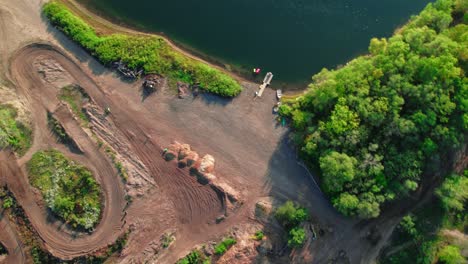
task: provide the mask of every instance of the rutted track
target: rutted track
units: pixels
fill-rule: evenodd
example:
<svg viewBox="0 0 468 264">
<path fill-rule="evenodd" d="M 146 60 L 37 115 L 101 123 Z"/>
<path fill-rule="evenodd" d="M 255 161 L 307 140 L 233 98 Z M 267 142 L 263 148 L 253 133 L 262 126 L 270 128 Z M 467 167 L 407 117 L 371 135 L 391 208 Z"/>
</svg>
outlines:
<svg viewBox="0 0 468 264">
<path fill-rule="evenodd" d="M 187 176 L 187 172 L 166 163 L 160 156 L 161 147 L 146 134 L 153 129 L 145 126 L 144 122 L 136 122 L 134 118 L 138 113 L 124 108 L 125 104 L 111 100 L 105 92 L 70 59 L 59 50 L 49 45 L 33 44 L 18 50 L 11 60 L 10 71 L 11 79 L 15 84 L 20 95 L 24 96 L 30 104 L 33 113 L 34 127 L 34 144 L 25 156 L 18 161 L 11 155 L 4 153 L 0 156 L 1 173 L 13 193 L 25 211 L 33 226 L 49 251 L 54 255 L 63 259 L 68 259 L 89 254 L 112 243 L 122 232 L 122 213 L 125 203 L 123 188 L 120 179 L 111 163 L 82 129 L 67 108 L 62 105 L 57 98 L 57 89 L 43 81 L 34 66 L 36 60 L 51 59 L 59 63 L 72 77 L 74 81 L 84 88 L 97 104 L 103 108 L 109 106 L 112 110 L 110 117 L 119 129 L 116 133 L 122 133 L 131 143 L 131 148 L 139 157 L 170 199 L 182 222 L 200 223 L 222 211 L 222 205 L 215 191 L 208 186 L 201 185 L 192 178 Z M 91 235 L 79 233 L 75 238 L 71 231 L 57 223 L 50 223 L 47 213 L 38 204 L 28 182 L 24 165 L 35 151 L 51 147 L 58 148 L 67 155 L 92 169 L 100 184 L 104 195 L 104 205 L 101 222 Z M 83 151 L 82 155 L 71 153 L 64 147 L 53 142 L 47 128 L 46 111 L 52 112 Z"/>
</svg>

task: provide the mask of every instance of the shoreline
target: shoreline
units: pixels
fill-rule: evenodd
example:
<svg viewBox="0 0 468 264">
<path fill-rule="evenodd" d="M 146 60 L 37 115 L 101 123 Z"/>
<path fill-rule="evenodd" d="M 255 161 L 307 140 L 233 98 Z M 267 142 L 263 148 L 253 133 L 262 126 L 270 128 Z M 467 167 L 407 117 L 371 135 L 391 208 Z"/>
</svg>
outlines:
<svg viewBox="0 0 468 264">
<path fill-rule="evenodd" d="M 164 39 L 171 48 L 192 59 L 204 63 L 225 73 L 228 74 L 235 79 L 240 82 L 257 83 L 252 81 L 221 66 L 219 62 L 208 61 L 202 56 L 198 56 L 176 44 L 164 34 L 159 34 L 141 31 L 128 25 L 119 25 L 95 13 L 76 1 L 74 0 L 57 0 L 61 3 L 68 7 L 73 13 L 91 25 L 95 29 L 98 34 L 107 34 L 120 33 L 138 36 L 148 36 L 153 37 L 155 36 Z"/>
<path fill-rule="evenodd" d="M 260 79 L 256 80 L 249 78 L 242 74 L 238 67 L 233 66 L 231 71 L 224 65 L 230 65 L 218 60 L 179 42 L 172 40 L 168 36 L 161 32 L 157 33 L 143 30 L 128 24 L 119 24 L 113 19 L 100 14 L 96 12 L 75 0 L 58 0 L 58 2 L 62 3 L 76 15 L 91 25 L 95 29 L 98 34 L 108 34 L 119 33 L 137 36 L 155 36 L 164 39 L 171 48 L 185 56 L 192 59 L 206 64 L 227 74 L 239 82 L 245 82 L 260 85 Z M 285 89 L 285 93 L 301 94 L 308 89 L 308 82 L 291 83 L 278 81 L 276 89 Z"/>
</svg>

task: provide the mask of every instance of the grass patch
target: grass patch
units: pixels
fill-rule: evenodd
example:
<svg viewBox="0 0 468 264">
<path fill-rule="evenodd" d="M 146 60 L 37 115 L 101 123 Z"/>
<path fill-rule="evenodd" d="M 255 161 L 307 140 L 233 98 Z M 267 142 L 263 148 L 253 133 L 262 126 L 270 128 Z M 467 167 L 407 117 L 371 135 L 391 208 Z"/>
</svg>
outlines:
<svg viewBox="0 0 468 264">
<path fill-rule="evenodd" d="M 253 239 L 257 241 L 259 241 L 263 240 L 264 236 L 265 236 L 262 230 L 259 230 L 255 232 Z"/>
<path fill-rule="evenodd" d="M 32 185 L 40 190 L 49 208 L 60 217 L 73 227 L 77 228 L 92 229 L 99 220 L 101 209 L 100 191 L 99 186 L 93 177 L 91 171 L 85 167 L 74 162 L 65 157 L 61 152 L 55 150 L 37 151 L 33 156 L 31 160 L 26 164 L 29 172 L 29 177 Z"/>
<path fill-rule="evenodd" d="M 117 171 L 119 175 L 125 183 L 128 179 L 128 174 L 127 170 L 123 165 L 117 158 L 115 152 L 109 147 L 108 146 L 105 150 L 105 151 L 109 156 Z"/>
<path fill-rule="evenodd" d="M 89 119 L 85 113 L 83 109 L 83 105 L 90 99 L 88 94 L 84 90 L 82 87 L 75 85 L 70 85 L 62 88 L 59 94 L 59 99 L 66 102 L 70 107 L 75 115 L 80 119 L 83 124 L 87 126 L 89 122 Z"/>
<path fill-rule="evenodd" d="M 0 149 L 6 148 L 10 148 L 21 155 L 24 154 L 31 144 L 31 137 L 32 135 L 31 130 L 22 123 L 17 120 L 17 112 L 15 108 L 10 105 L 0 105 Z"/>
<path fill-rule="evenodd" d="M 65 130 L 58 120 L 53 117 L 52 113 L 48 112 L 47 115 L 47 119 L 49 127 L 52 131 L 59 139 L 59 141 L 65 144 L 73 143 L 73 141 L 66 132 Z"/>
<path fill-rule="evenodd" d="M 223 96 L 230 97 L 238 95 L 242 89 L 240 85 L 237 81 L 227 74 L 206 64 L 187 57 L 173 49 L 163 38 L 155 36 L 134 36 L 122 34 L 98 35 L 94 29 L 80 18 L 75 15 L 64 5 L 54 1 L 44 4 L 43 11 L 45 15 L 52 23 L 69 37 L 75 41 L 106 65 L 110 65 L 114 62 L 122 62 L 129 68 L 133 70 L 143 70 L 145 74 L 157 73 L 167 77 L 192 84 L 198 83 L 202 89 Z"/>
<path fill-rule="evenodd" d="M 168 248 L 174 240 L 175 239 L 173 235 L 168 233 L 165 233 L 162 238 L 162 244 L 163 248 Z"/>
<path fill-rule="evenodd" d="M 224 239 L 219 243 L 215 246 L 214 251 L 216 255 L 222 255 L 232 246 L 238 242 L 235 239 L 231 238 L 227 238 L 225 239 Z"/>
</svg>

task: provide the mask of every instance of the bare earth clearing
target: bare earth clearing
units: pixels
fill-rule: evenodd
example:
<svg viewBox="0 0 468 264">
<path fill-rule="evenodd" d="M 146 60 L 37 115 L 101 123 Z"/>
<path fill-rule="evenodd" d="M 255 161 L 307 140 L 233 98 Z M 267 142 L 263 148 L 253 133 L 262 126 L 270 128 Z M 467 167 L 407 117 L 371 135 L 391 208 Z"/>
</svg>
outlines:
<svg viewBox="0 0 468 264">
<path fill-rule="evenodd" d="M 124 82 L 51 27 L 40 15 L 40 1 L 12 0 L 0 0 L 0 69 L 4 80 L 10 80 L 4 85 L 15 89 L 30 111 L 35 136 L 32 148 L 20 159 L 6 152 L 0 154 L 0 181 L 7 184 L 24 210 L 47 250 L 57 257 L 68 259 L 92 253 L 114 242 L 118 236 L 130 228 L 132 232 L 127 246 L 117 261 L 124 263 L 140 263 L 146 260 L 161 263 L 173 263 L 192 249 L 195 245 L 219 238 L 235 225 L 259 224 L 252 216 L 256 202 L 262 197 L 273 196 L 280 200 L 293 199 L 308 207 L 314 222 L 325 230 L 324 235 L 293 255 L 293 261 L 300 263 L 326 263 L 330 258 L 352 263 L 368 263 L 372 261 L 398 221 L 397 218 L 358 225 L 355 221 L 345 219 L 334 210 L 316 185 L 307 171 L 299 164 L 287 139 L 286 129 L 278 125 L 272 112 L 274 101 L 274 90 L 266 90 L 261 100 L 252 97 L 256 84 L 244 83 L 245 91 L 235 99 L 228 100 L 209 95 L 201 95 L 196 98 L 177 99 L 174 91 L 167 87 L 147 97 L 141 92 L 142 81 Z M 102 219 L 92 234 L 74 232 L 47 213 L 41 200 L 28 182 L 25 164 L 35 151 L 55 147 L 92 170 L 104 193 L 104 203 Z M 175 140 L 189 144 L 202 156 L 208 153 L 216 159 L 216 176 L 240 193 L 243 205 L 236 209 L 227 211 L 227 218 L 217 225 L 214 220 L 226 211 L 221 195 L 208 185 L 200 184 L 189 172 L 162 158 L 162 150 Z M 59 88 L 69 84 L 78 84 L 88 93 L 92 101 L 86 110 L 91 119 L 90 131 L 82 128 L 69 109 L 56 98 Z M 24 261 L 22 246 L 8 220 L 0 213 L 0 239 L 11 253 L 5 263 L 20 263 Z M 51 112 L 77 144 L 82 153 L 78 153 L 57 142 L 47 127 L 46 111 Z M 131 175 L 129 182 L 125 185 L 108 157 L 98 145 L 94 135 L 114 150 L 128 168 Z M 170 248 L 158 254 L 154 248 L 164 232 L 175 232 L 176 241 Z M 370 244 L 366 237 L 370 229 L 376 230 L 382 237 L 375 246 Z M 133 196 L 133 203 L 126 208 L 125 194 Z M 103 110 L 108 106 L 112 112 L 106 116 Z"/>
</svg>

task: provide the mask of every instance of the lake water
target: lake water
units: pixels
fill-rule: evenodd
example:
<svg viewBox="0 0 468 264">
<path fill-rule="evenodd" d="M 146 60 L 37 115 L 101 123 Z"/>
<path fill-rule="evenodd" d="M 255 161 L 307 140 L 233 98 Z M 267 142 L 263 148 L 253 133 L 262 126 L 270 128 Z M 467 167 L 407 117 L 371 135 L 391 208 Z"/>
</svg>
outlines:
<svg viewBox="0 0 468 264">
<path fill-rule="evenodd" d="M 405 23 L 411 15 L 419 13 L 430 0 L 131 0 L 79 0 L 85 5 L 99 14 L 109 18 L 115 22 L 124 23 L 146 31 L 162 32 L 174 41 L 205 56 L 236 69 L 242 69 L 249 74 L 252 67 L 262 68 L 262 75 L 268 71 L 273 72 L 275 76 L 272 85 L 278 87 L 291 86 L 300 87 L 309 81 L 311 76 L 325 67 L 332 68 L 344 63 L 355 56 L 366 52 L 371 37 L 389 37 L 397 27 Z"/>
</svg>

